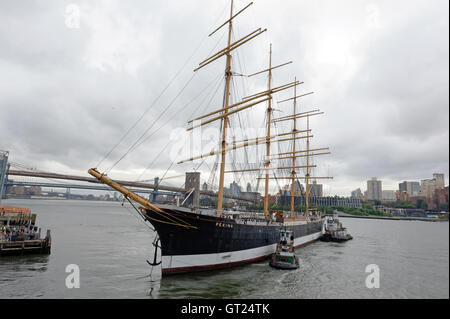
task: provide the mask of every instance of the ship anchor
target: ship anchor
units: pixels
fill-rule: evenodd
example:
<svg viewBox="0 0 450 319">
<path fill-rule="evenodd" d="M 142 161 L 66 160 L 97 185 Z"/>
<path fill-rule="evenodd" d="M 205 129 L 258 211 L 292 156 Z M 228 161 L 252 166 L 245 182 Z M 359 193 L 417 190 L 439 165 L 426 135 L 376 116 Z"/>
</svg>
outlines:
<svg viewBox="0 0 450 319">
<path fill-rule="evenodd" d="M 161 264 L 162 260 L 158 262 L 157 261 L 157 252 L 158 248 L 161 248 L 161 246 L 157 244 L 160 242 L 159 238 L 155 238 L 153 245 L 155 246 L 155 250 L 153 262 L 148 262 L 150 261 L 146 260 L 148 264 L 152 266 L 156 266 L 160 264 Z"/>
</svg>

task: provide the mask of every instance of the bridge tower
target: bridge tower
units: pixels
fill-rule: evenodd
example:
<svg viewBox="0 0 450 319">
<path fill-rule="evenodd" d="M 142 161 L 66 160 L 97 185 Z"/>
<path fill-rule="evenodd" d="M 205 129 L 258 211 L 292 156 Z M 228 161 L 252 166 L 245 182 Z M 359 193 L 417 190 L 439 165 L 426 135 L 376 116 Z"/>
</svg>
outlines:
<svg viewBox="0 0 450 319">
<path fill-rule="evenodd" d="M 185 203 L 188 205 L 190 204 L 194 206 L 199 206 L 200 200 L 200 172 L 186 172 L 185 182 L 185 186 L 186 192 L 185 196 L 188 196 L 192 189 L 194 189 L 193 193 L 188 198 Z"/>
<path fill-rule="evenodd" d="M 8 160 L 9 152 L 0 150 L 0 204 L 6 190 L 6 183 L 7 177 L 6 173 L 9 167 Z"/>
<path fill-rule="evenodd" d="M 159 177 L 155 177 L 154 182 L 155 187 L 152 194 L 152 202 L 156 203 L 158 198 L 158 191 L 159 181 Z"/>
</svg>

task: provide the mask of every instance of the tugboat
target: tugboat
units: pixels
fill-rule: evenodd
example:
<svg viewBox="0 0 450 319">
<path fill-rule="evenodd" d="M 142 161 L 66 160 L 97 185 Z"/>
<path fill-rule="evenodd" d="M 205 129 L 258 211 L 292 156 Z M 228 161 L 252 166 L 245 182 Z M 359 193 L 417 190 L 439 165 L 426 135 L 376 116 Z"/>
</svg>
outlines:
<svg viewBox="0 0 450 319">
<path fill-rule="evenodd" d="M 280 233 L 280 239 L 276 247 L 276 252 L 271 255 L 269 265 L 272 267 L 280 269 L 295 269 L 299 268 L 299 262 L 298 258 L 294 253 L 294 238 L 293 234 L 291 230 L 281 230 Z"/>
<path fill-rule="evenodd" d="M 343 227 L 341 222 L 340 222 L 338 217 L 338 213 L 335 209 L 331 218 L 329 215 L 323 224 L 323 234 L 320 240 L 327 242 L 340 242 L 347 241 L 353 239 L 351 235 L 347 233 L 347 228 Z"/>
</svg>

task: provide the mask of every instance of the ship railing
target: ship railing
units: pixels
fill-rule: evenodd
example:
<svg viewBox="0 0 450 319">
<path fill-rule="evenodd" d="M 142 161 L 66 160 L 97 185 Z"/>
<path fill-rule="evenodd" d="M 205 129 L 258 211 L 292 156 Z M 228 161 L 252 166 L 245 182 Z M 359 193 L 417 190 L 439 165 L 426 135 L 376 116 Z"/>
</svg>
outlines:
<svg viewBox="0 0 450 319">
<path fill-rule="evenodd" d="M 235 220 L 237 222 L 235 223 L 250 225 L 265 225 L 278 226 L 282 226 L 282 223 L 277 222 L 275 221 L 263 219 L 253 219 L 243 218 L 239 218 Z"/>
</svg>

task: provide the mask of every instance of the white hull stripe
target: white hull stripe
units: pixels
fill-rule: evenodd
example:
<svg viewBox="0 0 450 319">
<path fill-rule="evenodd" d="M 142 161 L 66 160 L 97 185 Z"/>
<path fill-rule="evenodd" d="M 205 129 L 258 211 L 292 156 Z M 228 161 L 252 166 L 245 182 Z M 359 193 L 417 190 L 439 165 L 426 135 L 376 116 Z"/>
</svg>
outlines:
<svg viewBox="0 0 450 319">
<path fill-rule="evenodd" d="M 178 268 L 185 268 L 196 267 L 207 268 L 209 265 L 212 268 L 220 268 L 221 265 L 234 264 L 248 260 L 255 260 L 266 257 L 275 252 L 276 244 L 270 244 L 272 245 L 263 246 L 256 248 L 236 251 L 212 254 L 183 255 L 169 256 L 162 256 L 162 271 L 172 272 Z M 317 240 L 320 236 L 322 232 L 319 232 L 308 235 L 294 239 L 294 246 L 299 246 Z"/>
</svg>

